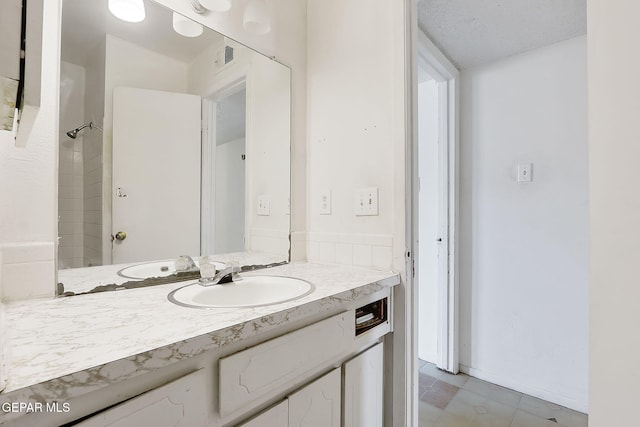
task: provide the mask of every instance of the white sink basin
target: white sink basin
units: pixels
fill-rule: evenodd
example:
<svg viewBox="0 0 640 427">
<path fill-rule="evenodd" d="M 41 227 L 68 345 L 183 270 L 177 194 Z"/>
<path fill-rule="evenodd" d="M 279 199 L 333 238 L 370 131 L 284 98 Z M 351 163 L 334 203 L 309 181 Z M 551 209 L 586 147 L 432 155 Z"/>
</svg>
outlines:
<svg viewBox="0 0 640 427">
<path fill-rule="evenodd" d="M 309 282 L 293 278 L 278 276 L 244 276 L 240 281 L 205 287 L 197 283 L 191 284 L 173 291 L 168 296 L 169 300 L 179 305 L 202 308 L 213 308 L 252 307 L 270 305 L 300 298 L 309 294 L 315 290 L 315 286 Z"/>
<path fill-rule="evenodd" d="M 177 260 L 164 260 L 160 261 L 155 261 L 143 263 L 126 267 L 120 270 L 117 274 L 122 277 L 133 279 L 142 279 L 158 277 L 164 277 L 176 274 L 175 261 Z M 217 270 L 221 269 L 225 267 L 225 263 L 214 262 Z M 199 263 L 198 259 L 194 259 L 195 264 L 199 267 Z"/>
</svg>

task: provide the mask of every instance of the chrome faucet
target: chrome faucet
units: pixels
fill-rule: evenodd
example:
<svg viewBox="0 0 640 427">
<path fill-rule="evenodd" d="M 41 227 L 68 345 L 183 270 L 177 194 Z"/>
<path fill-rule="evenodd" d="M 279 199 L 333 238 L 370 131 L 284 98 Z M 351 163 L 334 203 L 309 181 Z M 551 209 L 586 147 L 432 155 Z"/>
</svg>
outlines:
<svg viewBox="0 0 640 427">
<path fill-rule="evenodd" d="M 217 271 L 213 277 L 204 277 L 200 279 L 198 283 L 202 286 L 206 287 L 215 285 L 219 285 L 235 281 L 241 280 L 241 278 L 238 274 L 242 270 L 237 262 L 231 262 L 228 266 L 221 270 Z"/>
<path fill-rule="evenodd" d="M 198 268 L 193 259 L 193 258 L 188 255 L 181 255 L 175 263 L 176 267 L 176 272 L 186 272 L 197 271 Z"/>
</svg>

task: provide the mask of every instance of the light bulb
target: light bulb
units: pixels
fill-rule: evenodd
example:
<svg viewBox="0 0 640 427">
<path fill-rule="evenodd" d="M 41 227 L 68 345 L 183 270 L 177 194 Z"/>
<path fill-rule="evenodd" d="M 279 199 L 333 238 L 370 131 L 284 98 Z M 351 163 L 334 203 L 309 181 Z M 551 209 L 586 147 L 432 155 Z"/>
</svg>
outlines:
<svg viewBox="0 0 640 427">
<path fill-rule="evenodd" d="M 177 33 L 186 37 L 195 37 L 200 36 L 203 32 L 203 26 L 196 22 L 173 11 L 173 28 Z"/>
<path fill-rule="evenodd" d="M 207 9 L 216 12 L 223 12 L 228 11 L 231 7 L 231 0 L 199 0 L 201 5 Z"/>
<path fill-rule="evenodd" d="M 243 18 L 243 25 L 244 29 L 251 33 L 261 35 L 268 33 L 271 29 L 271 22 L 269 12 L 266 4 L 264 0 L 251 0 L 246 7 Z"/>
<path fill-rule="evenodd" d="M 116 17 L 125 21 L 135 23 L 143 21 L 145 18 L 145 9 L 143 0 L 108 0 L 108 10 Z"/>
</svg>

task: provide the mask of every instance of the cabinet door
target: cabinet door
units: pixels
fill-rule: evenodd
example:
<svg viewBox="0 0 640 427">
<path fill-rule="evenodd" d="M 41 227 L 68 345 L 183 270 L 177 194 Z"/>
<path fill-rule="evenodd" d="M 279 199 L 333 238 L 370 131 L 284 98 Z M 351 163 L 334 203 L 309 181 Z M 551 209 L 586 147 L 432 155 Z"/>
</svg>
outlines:
<svg viewBox="0 0 640 427">
<path fill-rule="evenodd" d="M 340 369 L 337 368 L 319 379 L 311 383 L 288 397 L 289 403 L 289 427 L 340 427 L 341 395 L 341 382 Z"/>
<path fill-rule="evenodd" d="M 344 427 L 382 427 L 383 423 L 383 344 L 379 343 L 344 364 Z"/>
<path fill-rule="evenodd" d="M 284 401 L 268 409 L 257 416 L 246 422 L 237 426 L 238 427 L 288 427 L 288 401 L 284 399 Z"/>
<path fill-rule="evenodd" d="M 199 370 L 141 395 L 126 401 L 110 409 L 104 411 L 78 424 L 83 427 L 104 426 L 118 427 L 139 426 L 195 427 L 208 425 L 208 413 L 207 409 L 209 397 L 206 391 L 204 371 Z"/>
</svg>

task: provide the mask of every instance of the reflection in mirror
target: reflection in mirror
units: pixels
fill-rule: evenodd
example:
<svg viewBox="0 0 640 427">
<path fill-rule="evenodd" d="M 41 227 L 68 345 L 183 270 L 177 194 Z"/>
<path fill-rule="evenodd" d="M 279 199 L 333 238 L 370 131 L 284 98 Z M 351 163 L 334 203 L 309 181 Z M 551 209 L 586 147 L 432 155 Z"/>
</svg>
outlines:
<svg viewBox="0 0 640 427">
<path fill-rule="evenodd" d="M 146 18 L 141 23 L 127 23 L 116 18 L 108 12 L 107 0 L 63 0 L 60 84 L 59 200 L 59 283 L 66 277 L 82 277 L 82 272 L 66 272 L 72 269 L 177 258 L 181 255 L 212 255 L 236 253 L 258 264 L 288 260 L 289 238 L 290 69 L 207 28 L 199 35 L 189 38 L 174 31 L 174 12 L 149 0 L 145 0 Z"/>
</svg>

